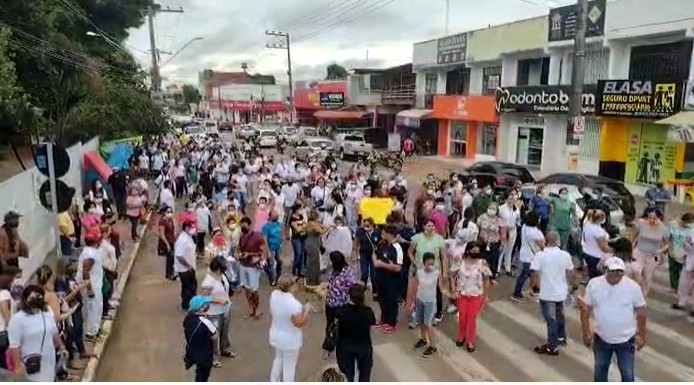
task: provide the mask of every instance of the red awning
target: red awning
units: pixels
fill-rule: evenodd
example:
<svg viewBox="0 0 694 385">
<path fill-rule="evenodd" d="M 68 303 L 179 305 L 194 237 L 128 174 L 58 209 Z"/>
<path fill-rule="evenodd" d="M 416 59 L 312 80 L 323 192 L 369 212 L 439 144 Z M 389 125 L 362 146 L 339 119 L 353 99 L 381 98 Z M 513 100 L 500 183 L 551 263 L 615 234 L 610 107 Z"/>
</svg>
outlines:
<svg viewBox="0 0 694 385">
<path fill-rule="evenodd" d="M 98 152 L 94 151 L 90 151 L 84 154 L 84 168 L 86 169 L 91 168 L 96 171 L 103 180 L 107 180 L 113 172 L 112 170 L 99 154 Z"/>
<path fill-rule="evenodd" d="M 314 113 L 314 117 L 320 119 L 331 120 L 338 120 L 336 119 L 345 120 L 358 120 L 363 118 L 372 113 L 365 111 L 357 111 L 335 110 L 322 110 Z"/>
</svg>

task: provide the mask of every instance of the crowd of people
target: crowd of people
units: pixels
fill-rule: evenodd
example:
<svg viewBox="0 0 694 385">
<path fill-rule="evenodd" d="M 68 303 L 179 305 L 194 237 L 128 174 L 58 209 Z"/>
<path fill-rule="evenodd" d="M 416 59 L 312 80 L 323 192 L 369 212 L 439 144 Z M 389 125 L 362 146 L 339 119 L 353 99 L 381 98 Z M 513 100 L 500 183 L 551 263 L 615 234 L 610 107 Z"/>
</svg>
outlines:
<svg viewBox="0 0 694 385">
<path fill-rule="evenodd" d="M 10 367 L 28 372 L 32 364 L 26 359 L 39 351 L 46 352 L 36 379 L 51 381 L 60 362 L 89 355 L 81 338 L 98 338 L 100 319 L 108 315 L 109 297 L 115 282 L 121 243 L 114 222 L 119 218 L 129 221 L 133 240 L 150 203 L 156 203 L 157 252 L 164 258 L 163 277 L 180 282 L 180 306 L 184 311 L 185 367 L 195 367 L 195 381 L 208 381 L 212 370 L 236 355 L 230 337 L 232 302 L 243 294 L 248 321 L 260 319 L 267 307 L 271 320 L 269 343 L 275 352 L 269 380 L 293 382 L 303 341 L 302 329 L 313 322 L 316 301 L 301 304 L 297 290 L 319 294 L 325 315 L 325 338 L 322 345 L 326 356 L 335 355 L 340 379 L 369 382 L 374 364 L 372 330 L 388 335 L 401 326 L 400 313 L 405 312 L 408 326 L 421 331 L 413 346 L 424 358 L 437 355 L 434 327 L 449 313 L 457 322 L 456 345 L 472 353 L 476 351 L 476 320 L 501 279 L 516 279 L 509 299 L 518 302 L 536 301 L 547 324 L 547 342 L 533 349 L 537 354 L 557 356 L 567 339 L 563 307 L 573 304 L 580 307 L 584 343 L 595 350 L 595 381 L 606 380 L 612 353 L 617 355 L 623 381 L 634 380 L 634 350 L 645 346 L 646 301 L 656 267 L 669 259 L 671 284 L 680 296 L 673 309 L 688 310 L 694 271 L 694 214 L 663 224 L 664 206 L 650 206 L 640 219 L 628 217 L 616 228 L 600 205 L 584 207 L 582 218 L 564 188 L 554 197 L 540 187 L 529 196 L 520 184 L 502 193 L 454 174 L 442 180 L 430 174 L 413 194 L 403 173 L 343 166 L 329 153 L 311 162 L 300 161 L 290 153 L 278 158 L 257 152 L 237 141 L 182 140 L 167 136 L 135 148 L 130 177 L 118 170 L 108 181 L 108 189 L 95 181 L 81 205 L 65 214 L 60 227 L 67 264 L 54 272 L 44 265 L 39 272 L 39 284 L 15 290 L 17 271 L 7 267 L 0 280 L 0 309 L 9 334 Z M 272 291 L 268 298 L 260 298 L 263 275 Z M 75 262 L 71 256 L 80 242 L 84 244 Z M 157 187 L 156 197 L 149 198 L 149 183 Z M 290 259 L 284 261 L 282 250 L 292 250 Z M 30 329 L 32 339 L 18 335 Z"/>
</svg>

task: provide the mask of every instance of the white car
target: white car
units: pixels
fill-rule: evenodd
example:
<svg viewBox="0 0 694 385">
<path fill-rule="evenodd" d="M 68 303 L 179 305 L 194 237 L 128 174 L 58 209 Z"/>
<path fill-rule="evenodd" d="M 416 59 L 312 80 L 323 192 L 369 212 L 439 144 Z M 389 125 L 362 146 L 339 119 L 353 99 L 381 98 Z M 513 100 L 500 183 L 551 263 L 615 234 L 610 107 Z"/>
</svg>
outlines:
<svg viewBox="0 0 694 385">
<path fill-rule="evenodd" d="M 236 137 L 240 139 L 248 139 L 254 136 L 258 136 L 258 128 L 252 125 L 244 125 L 240 127 L 239 127 L 236 132 Z"/>
<path fill-rule="evenodd" d="M 358 158 L 368 156 L 373 150 L 373 145 L 366 142 L 364 135 L 342 133 L 337 135 L 336 139 L 337 145 L 337 150 L 340 158 L 344 159 L 347 157 L 356 157 Z"/>
<path fill-rule="evenodd" d="M 334 151 L 335 147 L 335 142 L 328 138 L 315 137 L 303 139 L 295 149 L 297 156 L 305 156 L 313 153 L 317 153 L 323 151 Z"/>
<path fill-rule="evenodd" d="M 275 129 L 261 129 L 259 133 L 259 144 L 261 148 L 268 147 L 274 147 L 277 145 L 278 133 Z"/>
<path fill-rule="evenodd" d="M 293 126 L 285 126 L 280 129 L 281 134 L 290 142 L 295 143 L 300 141 L 302 137 L 301 133 L 299 129 Z"/>
<path fill-rule="evenodd" d="M 302 138 L 310 137 L 314 137 L 318 136 L 318 131 L 316 127 L 306 126 L 302 126 L 300 127 L 299 128 L 299 133 L 301 134 Z"/>
</svg>

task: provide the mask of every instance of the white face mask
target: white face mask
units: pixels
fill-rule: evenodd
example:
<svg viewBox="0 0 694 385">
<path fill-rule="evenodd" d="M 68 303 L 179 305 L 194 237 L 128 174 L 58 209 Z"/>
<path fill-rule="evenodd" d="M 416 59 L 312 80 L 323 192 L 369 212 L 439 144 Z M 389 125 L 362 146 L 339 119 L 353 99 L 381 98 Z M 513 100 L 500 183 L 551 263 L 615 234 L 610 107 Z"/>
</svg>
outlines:
<svg viewBox="0 0 694 385">
<path fill-rule="evenodd" d="M 445 205 L 439 204 L 440 205 L 436 205 L 436 209 L 440 211 L 443 211 L 445 209 Z"/>
<path fill-rule="evenodd" d="M 196 234 L 197 232 L 197 230 L 193 228 L 191 230 L 190 228 L 187 232 L 190 236 L 191 234 L 191 236 Z"/>
<path fill-rule="evenodd" d="M 91 214 L 95 214 L 98 213 L 98 210 L 95 208 L 91 208 L 87 211 Z"/>
<path fill-rule="evenodd" d="M 496 216 L 497 212 L 497 210 L 495 209 L 488 209 L 487 212 L 488 215 L 491 216 Z"/>
</svg>

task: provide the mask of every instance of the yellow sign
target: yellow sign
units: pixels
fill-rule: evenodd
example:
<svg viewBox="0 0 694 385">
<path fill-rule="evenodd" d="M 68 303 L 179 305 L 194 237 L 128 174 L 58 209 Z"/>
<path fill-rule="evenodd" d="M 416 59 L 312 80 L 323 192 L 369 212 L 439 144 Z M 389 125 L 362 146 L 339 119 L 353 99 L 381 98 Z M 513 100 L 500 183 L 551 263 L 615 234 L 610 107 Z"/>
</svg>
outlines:
<svg viewBox="0 0 694 385">
<path fill-rule="evenodd" d="M 359 206 L 359 211 L 363 218 L 371 218 L 376 225 L 381 225 L 386 223 L 387 216 L 391 213 L 394 203 L 392 199 L 388 198 L 376 198 L 366 197 L 361 199 Z"/>
</svg>

